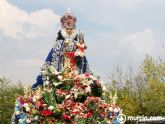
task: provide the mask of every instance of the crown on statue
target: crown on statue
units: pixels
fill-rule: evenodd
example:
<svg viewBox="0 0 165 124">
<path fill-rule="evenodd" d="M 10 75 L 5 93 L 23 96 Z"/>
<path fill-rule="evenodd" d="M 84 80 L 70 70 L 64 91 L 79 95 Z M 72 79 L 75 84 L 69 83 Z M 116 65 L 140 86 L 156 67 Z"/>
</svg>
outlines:
<svg viewBox="0 0 165 124">
<path fill-rule="evenodd" d="M 75 16 L 71 13 L 69 9 L 68 10 L 61 18 L 61 20 L 62 28 L 69 29 L 75 29 L 76 27 L 76 22 L 77 20 Z"/>
</svg>

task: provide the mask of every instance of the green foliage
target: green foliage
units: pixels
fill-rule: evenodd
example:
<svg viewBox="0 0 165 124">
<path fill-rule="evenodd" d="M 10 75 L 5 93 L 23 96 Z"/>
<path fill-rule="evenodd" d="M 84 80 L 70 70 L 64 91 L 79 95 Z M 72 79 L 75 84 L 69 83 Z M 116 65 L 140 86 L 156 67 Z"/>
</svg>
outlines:
<svg viewBox="0 0 165 124">
<path fill-rule="evenodd" d="M 125 74 L 118 68 L 117 69 L 115 75 L 112 76 L 109 90 L 113 92 L 116 90 L 118 91 L 118 97 L 117 104 L 123 109 L 123 113 L 127 115 L 136 116 L 134 115 L 154 116 L 165 116 L 165 88 L 165 64 L 162 60 L 156 61 L 150 56 L 148 54 L 144 60 L 144 61 L 140 67 L 140 71 L 135 74 L 134 73 L 131 68 L 129 73 Z"/>
<path fill-rule="evenodd" d="M 54 94 L 50 94 L 49 91 L 45 91 L 43 95 L 43 99 L 45 103 L 49 105 L 53 105 L 56 104 L 56 99 L 55 98 L 57 97 L 54 97 Z"/>
<path fill-rule="evenodd" d="M 165 80 L 162 79 L 165 77 L 165 62 L 164 62 L 161 60 L 159 60 L 159 62 L 153 60 L 151 56 L 147 55 L 145 59 L 144 58 L 144 63 L 143 63 L 141 68 L 144 73 L 146 77 L 146 79 L 148 82 L 148 83 L 152 82 L 151 83 L 161 82 L 165 82 Z"/>
<path fill-rule="evenodd" d="M 100 122 L 98 118 L 96 117 L 94 118 L 90 118 L 80 119 L 80 118 L 76 120 L 76 124 L 100 124 Z M 106 124 L 108 123 L 103 123 Z"/>
<path fill-rule="evenodd" d="M 95 81 L 94 83 L 93 83 L 89 86 L 91 86 L 92 95 L 94 96 L 101 97 L 102 95 L 102 91 L 103 93 L 101 85 L 96 83 Z"/>
<path fill-rule="evenodd" d="M 146 89 L 143 94 L 143 101 L 144 99 L 143 107 L 146 109 L 147 113 L 145 114 L 150 115 L 160 115 L 164 116 L 165 114 L 165 91 L 165 80 L 162 79 L 165 77 L 165 62 L 164 62 L 161 60 L 159 60 L 159 62 L 153 60 L 152 57 L 147 55 L 145 59 L 143 64 L 142 65 L 142 69 L 144 73 L 147 86 Z"/>
<path fill-rule="evenodd" d="M 17 85 L 12 85 L 10 80 L 9 80 L 5 78 L 0 78 L 0 123 L 3 124 L 9 124 L 11 122 L 11 118 L 14 110 L 15 101 L 17 96 L 21 94 L 23 94 L 23 88 L 21 84 Z"/>
</svg>

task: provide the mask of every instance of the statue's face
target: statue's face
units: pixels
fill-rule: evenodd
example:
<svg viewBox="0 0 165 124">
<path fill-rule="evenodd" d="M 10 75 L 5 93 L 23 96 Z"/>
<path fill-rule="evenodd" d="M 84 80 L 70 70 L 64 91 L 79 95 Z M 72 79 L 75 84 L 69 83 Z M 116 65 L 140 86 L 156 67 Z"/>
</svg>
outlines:
<svg viewBox="0 0 165 124">
<path fill-rule="evenodd" d="M 73 20 L 74 19 L 68 18 L 67 17 L 64 23 L 64 27 L 67 29 L 73 29 L 75 26 L 75 24 Z"/>
<path fill-rule="evenodd" d="M 72 29 L 68 28 L 69 29 L 66 29 L 67 34 L 70 35 L 72 34 Z"/>
</svg>

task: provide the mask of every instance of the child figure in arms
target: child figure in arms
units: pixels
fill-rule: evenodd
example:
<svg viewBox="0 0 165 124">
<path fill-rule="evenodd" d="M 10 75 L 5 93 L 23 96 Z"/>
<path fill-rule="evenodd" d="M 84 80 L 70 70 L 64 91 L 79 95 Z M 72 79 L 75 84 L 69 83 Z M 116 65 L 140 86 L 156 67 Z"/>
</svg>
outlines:
<svg viewBox="0 0 165 124">
<path fill-rule="evenodd" d="M 82 33 L 80 33 L 79 37 L 77 38 L 79 38 L 77 43 L 75 45 L 76 48 L 75 53 L 75 62 L 77 67 L 80 68 L 81 68 L 82 64 L 83 65 L 82 61 L 83 63 L 83 59 L 85 55 L 85 49 L 87 49 L 87 47 L 85 43 L 84 42 L 84 37 Z"/>
</svg>

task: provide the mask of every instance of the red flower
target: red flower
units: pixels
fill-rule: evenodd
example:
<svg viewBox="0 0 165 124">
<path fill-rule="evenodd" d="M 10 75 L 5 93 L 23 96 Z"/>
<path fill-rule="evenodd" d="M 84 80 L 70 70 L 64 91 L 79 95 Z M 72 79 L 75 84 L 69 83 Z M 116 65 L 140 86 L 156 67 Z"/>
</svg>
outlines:
<svg viewBox="0 0 165 124">
<path fill-rule="evenodd" d="M 79 86 L 83 89 L 87 88 L 89 86 L 83 85 Z"/>
<path fill-rule="evenodd" d="M 79 81 L 77 79 L 75 82 L 76 85 L 79 85 Z"/>
<path fill-rule="evenodd" d="M 72 111 L 71 114 L 76 115 L 80 112 L 77 111 Z"/>
<path fill-rule="evenodd" d="M 40 101 L 39 104 L 40 107 L 44 107 L 44 102 L 42 101 Z"/>
<path fill-rule="evenodd" d="M 46 116 L 44 117 L 52 115 L 54 113 L 52 111 L 48 110 L 43 110 L 39 113 L 41 113 L 41 115 Z"/>
<path fill-rule="evenodd" d="M 107 117 L 106 116 L 106 113 L 104 112 L 103 112 L 99 115 L 103 118 Z"/>
<path fill-rule="evenodd" d="M 21 96 L 17 98 L 18 102 L 19 100 L 22 105 L 26 102 L 25 101 L 24 98 Z"/>
<path fill-rule="evenodd" d="M 90 112 L 87 113 L 87 118 L 90 118 L 92 115 L 92 113 Z"/>
<path fill-rule="evenodd" d="M 65 113 L 64 113 L 62 117 L 62 118 L 66 120 L 70 120 L 72 118 L 70 116 Z"/>
<path fill-rule="evenodd" d="M 72 122 L 72 124 L 76 124 L 76 122 Z"/>
<path fill-rule="evenodd" d="M 56 119 L 54 118 L 51 119 L 52 122 L 56 122 Z"/>
</svg>

